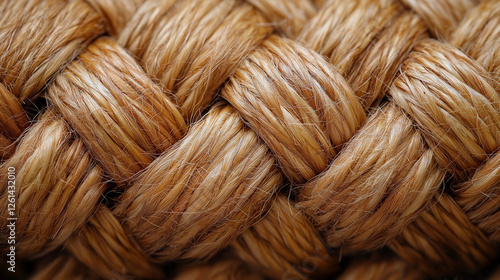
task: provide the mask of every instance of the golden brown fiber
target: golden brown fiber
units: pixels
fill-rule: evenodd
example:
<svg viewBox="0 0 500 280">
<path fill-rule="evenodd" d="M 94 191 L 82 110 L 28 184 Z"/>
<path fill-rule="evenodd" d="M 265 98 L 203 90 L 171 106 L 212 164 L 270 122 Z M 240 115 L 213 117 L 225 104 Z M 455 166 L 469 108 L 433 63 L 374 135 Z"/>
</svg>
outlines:
<svg viewBox="0 0 500 280">
<path fill-rule="evenodd" d="M 2 0 L 0 9 L 0 252 L 13 262 L 2 261 L 1 279 L 379 279 L 492 278 L 500 258 L 500 0 L 204 0 Z"/>
</svg>

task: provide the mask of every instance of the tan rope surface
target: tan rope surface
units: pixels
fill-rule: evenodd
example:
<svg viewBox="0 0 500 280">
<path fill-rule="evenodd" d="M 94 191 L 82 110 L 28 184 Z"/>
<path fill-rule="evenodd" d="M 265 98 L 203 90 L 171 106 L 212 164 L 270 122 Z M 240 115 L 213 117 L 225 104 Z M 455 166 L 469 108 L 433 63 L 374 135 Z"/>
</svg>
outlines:
<svg viewBox="0 0 500 280">
<path fill-rule="evenodd" d="M 1 225 L 2 279 L 440 279 L 496 279 L 500 274 L 500 136 L 500 0 L 138 0 L 0 0 L 0 201 Z M 9 271 L 9 254 L 14 246 L 16 272 Z M 9 226 L 15 216 L 15 231 Z"/>
</svg>

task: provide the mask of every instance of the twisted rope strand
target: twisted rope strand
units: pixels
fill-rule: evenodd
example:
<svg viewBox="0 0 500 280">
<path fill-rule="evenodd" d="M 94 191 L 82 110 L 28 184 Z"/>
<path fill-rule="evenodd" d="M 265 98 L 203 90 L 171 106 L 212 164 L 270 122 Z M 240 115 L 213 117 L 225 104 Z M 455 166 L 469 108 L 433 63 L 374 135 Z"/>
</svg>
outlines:
<svg viewBox="0 0 500 280">
<path fill-rule="evenodd" d="M 428 1 L 396 0 L 313 1 L 251 0 L 126 0 L 122 6 L 111 0 L 84 0 L 8 1 L 0 2 L 0 166 L 2 191 L 0 213 L 8 217 L 8 169 L 16 168 L 16 253 L 19 263 L 29 259 L 41 264 L 31 279 L 163 279 L 241 278 L 256 279 L 316 279 L 328 277 L 398 279 L 417 279 L 479 273 L 498 259 L 500 235 L 500 188 L 498 183 L 500 134 L 500 2 L 493 0 Z M 8 221 L 3 218 L 0 236 L 1 252 L 10 251 Z M 163 269 L 166 263 L 177 272 Z"/>
</svg>

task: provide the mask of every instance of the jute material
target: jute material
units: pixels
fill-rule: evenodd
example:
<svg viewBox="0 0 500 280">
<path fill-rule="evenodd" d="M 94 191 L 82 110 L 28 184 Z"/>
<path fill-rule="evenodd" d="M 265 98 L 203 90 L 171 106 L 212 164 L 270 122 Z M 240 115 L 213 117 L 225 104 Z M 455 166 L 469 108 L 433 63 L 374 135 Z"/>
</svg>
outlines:
<svg viewBox="0 0 500 280">
<path fill-rule="evenodd" d="M 0 3 L 0 137 L 1 224 L 0 241 L 3 257 L 8 253 L 8 171 L 15 167 L 16 243 L 17 270 L 27 269 L 24 274 L 1 271 L 9 277 L 30 277 L 34 279 L 286 279 L 420 279 L 462 276 L 487 277 L 499 261 L 500 243 L 500 105 L 500 2 L 496 0 L 350 0 L 250 0 L 246 1 L 228 0 L 5 0 Z"/>
</svg>

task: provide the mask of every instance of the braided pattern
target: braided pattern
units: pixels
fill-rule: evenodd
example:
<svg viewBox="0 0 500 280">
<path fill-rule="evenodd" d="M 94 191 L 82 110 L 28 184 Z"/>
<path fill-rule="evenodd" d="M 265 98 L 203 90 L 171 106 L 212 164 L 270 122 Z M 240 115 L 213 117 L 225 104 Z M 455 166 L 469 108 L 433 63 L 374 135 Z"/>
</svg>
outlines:
<svg viewBox="0 0 500 280">
<path fill-rule="evenodd" d="M 401 0 L 293 0 L 122 0 L 9 0 L 0 3 L 0 140 L 1 226 L 0 241 L 3 256 L 10 250 L 8 220 L 8 169 L 16 168 L 16 253 L 19 269 L 36 264 L 31 279 L 276 279 L 417 279 L 463 275 L 487 276 L 486 271 L 498 262 L 500 245 L 500 78 L 500 2 L 496 0 Z"/>
</svg>

